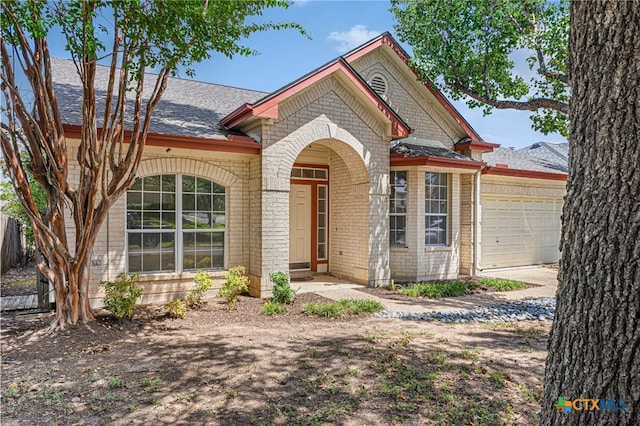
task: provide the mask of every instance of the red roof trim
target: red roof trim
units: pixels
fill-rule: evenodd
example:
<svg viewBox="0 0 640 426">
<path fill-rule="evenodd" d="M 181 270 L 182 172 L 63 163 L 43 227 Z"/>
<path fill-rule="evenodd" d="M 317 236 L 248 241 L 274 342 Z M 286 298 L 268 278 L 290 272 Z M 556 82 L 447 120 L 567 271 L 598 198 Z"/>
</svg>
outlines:
<svg viewBox="0 0 640 426">
<path fill-rule="evenodd" d="M 475 170 L 480 170 L 485 164 L 485 163 L 439 157 L 431 156 L 410 157 L 406 157 L 401 154 L 391 154 L 390 159 L 390 164 L 392 167 L 409 166 L 423 166 L 442 167 Z"/>
<path fill-rule="evenodd" d="M 278 118 L 278 104 L 284 100 L 298 93 L 335 72 L 342 71 L 347 78 L 356 85 L 369 100 L 376 105 L 381 112 L 391 121 L 391 129 L 393 137 L 406 137 L 413 131 L 408 126 L 401 121 L 394 111 L 381 101 L 369 86 L 360 79 L 344 59 L 340 59 L 317 71 L 303 78 L 289 87 L 254 105 L 250 104 L 245 104 L 221 120 L 220 124 L 228 128 L 232 128 L 240 124 L 244 121 L 251 117 L 274 118 Z"/>
<path fill-rule="evenodd" d="M 456 152 L 460 152 L 467 149 L 474 151 L 480 151 L 484 153 L 487 152 L 493 152 L 494 149 L 500 147 L 500 144 L 494 143 L 490 143 L 482 141 L 476 140 L 472 140 L 472 141 L 456 144 L 454 148 Z"/>
<path fill-rule="evenodd" d="M 187 136 L 170 135 L 150 132 L 147 137 L 145 145 L 150 146 L 155 146 L 186 149 L 202 151 L 210 151 L 257 155 L 261 153 L 261 145 L 257 143 L 250 137 L 239 135 L 229 135 L 228 139 L 218 139 Z M 81 126 L 65 124 L 63 126 L 66 136 L 70 138 L 81 138 Z M 125 142 L 131 137 L 131 131 L 125 130 Z"/>
<path fill-rule="evenodd" d="M 482 170 L 482 174 L 527 178 L 535 179 L 539 179 L 563 181 L 567 181 L 568 175 L 563 173 L 557 173 L 537 171 L 516 169 L 496 167 L 487 167 Z"/>
<path fill-rule="evenodd" d="M 356 50 L 344 56 L 347 61 L 350 62 L 359 58 L 381 46 L 386 44 L 399 56 L 418 78 L 420 77 L 416 70 L 410 66 L 409 62 L 410 58 L 406 51 L 402 48 L 388 32 L 386 32 L 378 38 Z M 455 108 L 442 94 L 442 93 L 429 82 L 426 82 L 425 85 L 445 109 L 472 139 L 483 141 L 480 136 L 469 124 Z"/>
</svg>

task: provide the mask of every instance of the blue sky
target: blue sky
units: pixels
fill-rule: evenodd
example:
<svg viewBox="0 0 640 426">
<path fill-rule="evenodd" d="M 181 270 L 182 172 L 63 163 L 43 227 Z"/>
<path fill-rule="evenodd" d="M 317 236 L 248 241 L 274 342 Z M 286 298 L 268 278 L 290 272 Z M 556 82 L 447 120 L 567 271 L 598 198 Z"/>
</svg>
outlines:
<svg viewBox="0 0 640 426">
<path fill-rule="evenodd" d="M 299 0 L 287 9 L 266 10 L 263 20 L 297 22 L 307 30 L 312 39 L 307 38 L 292 30 L 271 31 L 254 34 L 245 44 L 261 53 L 256 56 L 229 59 L 217 53 L 209 60 L 194 67 L 197 80 L 261 91 L 271 92 L 291 82 L 335 58 L 388 30 L 397 39 L 393 26 L 395 22 L 393 15 L 389 10 L 390 4 L 388 0 L 355 0 L 351 1 L 329 0 Z M 488 142 L 500 143 L 504 147 L 520 148 L 539 141 L 560 142 L 566 141 L 560 134 L 544 135 L 532 130 L 528 112 L 511 110 L 496 110 L 490 115 L 485 117 L 480 109 L 469 109 L 462 101 L 452 103 L 477 132 Z M 53 56 L 68 57 L 62 45 L 52 46 Z M 521 73 L 526 74 L 528 70 L 525 64 Z M 410 53 L 410 46 L 402 45 Z"/>
</svg>

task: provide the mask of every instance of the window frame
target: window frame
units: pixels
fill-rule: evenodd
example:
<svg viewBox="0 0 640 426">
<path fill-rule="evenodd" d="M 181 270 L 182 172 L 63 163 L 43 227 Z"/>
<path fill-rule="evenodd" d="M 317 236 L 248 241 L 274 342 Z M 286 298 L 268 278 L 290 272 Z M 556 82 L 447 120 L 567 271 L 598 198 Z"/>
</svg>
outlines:
<svg viewBox="0 0 640 426">
<path fill-rule="evenodd" d="M 424 178 L 424 231 L 425 235 L 424 240 L 425 247 L 448 247 L 450 244 L 450 240 L 451 194 L 451 178 L 449 173 L 435 172 L 426 171 Z M 429 242 L 427 234 L 429 219 L 434 218 L 444 218 L 444 242 Z M 438 203 L 441 211 L 444 202 L 445 210 L 444 214 L 442 211 L 434 212 L 427 207 L 432 203 Z M 428 184 L 427 179 L 428 175 L 438 175 L 438 184 Z M 429 194 L 434 193 L 429 188 L 436 188 L 438 193 L 438 198 L 431 198 Z M 445 189 L 445 196 L 441 198 L 441 190 Z M 446 180 L 444 185 L 441 183 L 443 178 Z"/>
<path fill-rule="evenodd" d="M 125 264 L 125 270 L 129 273 L 138 273 L 142 275 L 169 274 L 194 273 L 198 270 L 219 271 L 225 270 L 227 266 L 228 248 L 228 225 L 229 221 L 228 194 L 229 188 L 224 185 L 206 177 L 188 174 L 174 173 L 176 174 L 158 174 L 141 177 L 137 180 L 158 176 L 173 176 L 175 180 L 174 199 L 174 206 L 173 213 L 175 217 L 175 227 L 168 231 L 161 229 L 154 232 L 169 233 L 174 234 L 174 270 L 140 271 L 131 272 L 130 265 L 129 234 L 144 234 L 145 230 L 141 228 L 130 229 L 126 221 L 130 212 L 128 205 L 129 189 L 125 195 Z M 210 195 L 222 195 L 214 190 L 214 184 L 224 188 L 224 228 L 185 228 L 183 224 L 183 215 L 184 211 L 183 204 L 183 180 L 185 176 L 208 181 L 212 183 Z M 222 233 L 222 266 L 209 268 L 198 268 L 196 263 L 195 268 L 184 269 L 184 238 L 185 232 L 195 234 L 199 232 L 214 233 Z M 222 212 L 214 209 L 212 204 L 209 213 L 214 214 Z M 145 191 L 143 187 L 139 192 L 144 195 Z M 189 210 L 189 212 L 198 212 L 197 207 L 196 210 Z"/>
<path fill-rule="evenodd" d="M 408 170 L 391 170 L 389 175 L 390 179 L 389 208 L 389 247 L 404 248 L 408 247 L 407 238 L 407 218 L 409 186 L 408 183 Z M 397 196 L 396 183 L 397 175 L 401 173 L 404 174 L 405 187 L 404 198 L 398 198 Z M 404 200 L 404 212 L 394 211 L 394 207 L 398 205 L 397 200 Z M 400 217 L 404 218 L 404 225 L 401 229 L 397 227 L 397 218 Z M 404 232 L 404 243 L 397 243 L 398 239 L 398 232 Z"/>
</svg>

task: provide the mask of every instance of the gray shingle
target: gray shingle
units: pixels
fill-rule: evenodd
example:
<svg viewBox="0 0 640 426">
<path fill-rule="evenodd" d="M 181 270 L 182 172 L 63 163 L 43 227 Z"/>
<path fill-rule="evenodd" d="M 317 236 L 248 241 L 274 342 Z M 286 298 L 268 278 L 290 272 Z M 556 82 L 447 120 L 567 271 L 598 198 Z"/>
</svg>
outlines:
<svg viewBox="0 0 640 426">
<path fill-rule="evenodd" d="M 490 166 L 494 166 L 497 164 L 505 164 L 509 166 L 509 168 L 515 169 L 546 172 L 555 173 L 567 173 L 567 167 L 543 159 L 528 155 L 512 149 L 499 147 L 492 152 L 483 154 L 483 160 Z"/>
<path fill-rule="evenodd" d="M 565 172 L 568 172 L 569 144 L 567 143 L 559 143 L 539 142 L 518 150 L 518 152 L 550 162 L 564 169 Z"/>
<path fill-rule="evenodd" d="M 151 132 L 174 135 L 201 137 L 222 139 L 229 133 L 218 128 L 218 121 L 245 103 L 251 103 L 265 96 L 265 92 L 255 91 L 177 78 L 170 78 L 165 92 L 152 116 Z M 64 122 L 70 124 L 80 124 L 82 119 L 82 87 L 73 61 L 64 59 L 52 58 L 56 94 Z M 96 95 L 98 102 L 99 120 L 103 114 L 109 75 L 108 67 L 98 66 L 96 76 Z M 155 82 L 155 75 L 146 74 L 144 98 L 148 100 Z M 128 106 L 127 128 L 131 126 L 133 102 L 129 99 Z"/>
<path fill-rule="evenodd" d="M 402 154 L 406 157 L 428 157 L 428 156 L 475 162 L 475 161 L 468 157 L 448 149 L 444 145 L 437 141 L 433 141 L 412 137 L 408 137 L 391 143 L 390 154 Z"/>
</svg>

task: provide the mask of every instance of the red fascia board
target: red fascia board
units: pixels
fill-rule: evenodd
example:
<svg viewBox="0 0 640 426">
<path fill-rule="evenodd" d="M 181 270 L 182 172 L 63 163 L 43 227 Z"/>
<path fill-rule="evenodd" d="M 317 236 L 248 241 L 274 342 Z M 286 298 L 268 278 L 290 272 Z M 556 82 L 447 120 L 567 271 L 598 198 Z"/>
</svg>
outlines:
<svg viewBox="0 0 640 426">
<path fill-rule="evenodd" d="M 420 78 L 419 74 L 409 65 L 410 57 L 388 32 L 386 33 L 369 44 L 363 46 L 359 49 L 344 56 L 347 61 L 350 62 L 359 58 L 381 46 L 386 44 L 398 55 L 418 78 Z M 483 139 L 480 136 L 467 122 L 462 116 L 442 94 L 442 93 L 429 82 L 425 82 L 425 86 L 429 89 L 436 99 L 472 139 L 480 141 Z"/>
<path fill-rule="evenodd" d="M 365 94 L 365 96 L 379 108 L 391 122 L 392 135 L 395 137 L 406 137 L 411 133 L 411 129 L 405 125 L 396 117 L 394 112 L 385 105 L 381 103 L 370 87 L 361 81 L 354 73 L 343 58 L 335 62 L 280 92 L 268 98 L 256 105 L 246 104 L 241 107 L 220 121 L 220 124 L 228 128 L 232 128 L 238 125 L 247 119 L 255 116 L 265 118 L 277 118 L 278 114 L 278 104 L 284 100 L 298 93 L 333 73 L 339 70 Z"/>
<path fill-rule="evenodd" d="M 156 146 L 203 151 L 210 151 L 257 155 L 261 153 L 261 145 L 255 142 L 252 138 L 239 135 L 229 135 L 229 139 L 220 139 L 173 135 L 154 133 L 148 133 L 145 145 L 152 146 Z M 77 125 L 63 125 L 66 137 L 81 139 L 81 126 Z M 125 135 L 124 140 L 126 144 L 129 141 L 131 136 L 131 131 L 125 129 Z M 98 129 L 99 135 L 102 129 Z"/>
<path fill-rule="evenodd" d="M 413 166 L 423 166 L 442 167 L 475 170 L 480 170 L 486 163 L 446 158 L 431 156 L 406 157 L 401 154 L 392 154 L 390 157 L 390 164 L 392 167 Z"/>
<path fill-rule="evenodd" d="M 455 145 L 455 151 L 460 152 L 467 149 L 474 151 L 480 151 L 484 153 L 489 152 L 493 152 L 494 149 L 500 147 L 500 144 L 494 143 L 490 143 L 482 141 L 476 140 L 471 141 L 460 144 Z"/>
<path fill-rule="evenodd" d="M 557 173 L 537 171 L 507 168 L 493 167 L 487 167 L 482 170 L 482 174 L 512 177 L 552 180 L 561 181 L 567 181 L 568 175 L 563 173 Z"/>
</svg>

